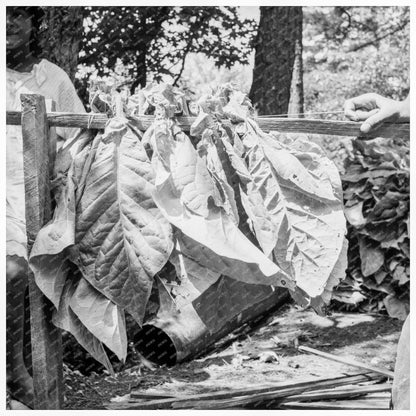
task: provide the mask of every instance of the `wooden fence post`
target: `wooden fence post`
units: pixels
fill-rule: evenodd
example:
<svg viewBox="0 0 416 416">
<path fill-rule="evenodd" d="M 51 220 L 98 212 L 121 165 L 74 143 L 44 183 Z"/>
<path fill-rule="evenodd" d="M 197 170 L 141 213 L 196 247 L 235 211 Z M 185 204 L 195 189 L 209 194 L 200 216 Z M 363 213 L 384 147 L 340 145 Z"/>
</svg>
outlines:
<svg viewBox="0 0 416 416">
<path fill-rule="evenodd" d="M 24 167 L 25 191 L 26 224 L 28 247 L 29 254 L 38 232 L 45 223 L 51 219 L 51 206 L 49 184 L 49 129 L 44 96 L 33 94 L 22 94 L 21 98 L 22 110 L 22 124 Z M 34 389 L 34 409 L 60 409 L 63 402 L 63 389 L 62 350 L 61 331 L 52 324 L 52 305 L 35 284 L 33 272 L 28 270 L 31 323 L 32 358 Z"/>
</svg>

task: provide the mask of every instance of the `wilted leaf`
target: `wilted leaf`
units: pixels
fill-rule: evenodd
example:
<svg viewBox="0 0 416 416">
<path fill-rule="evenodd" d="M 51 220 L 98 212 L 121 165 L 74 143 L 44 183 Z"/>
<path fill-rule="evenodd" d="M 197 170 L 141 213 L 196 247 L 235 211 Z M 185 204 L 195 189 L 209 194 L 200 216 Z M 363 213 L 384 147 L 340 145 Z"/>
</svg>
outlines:
<svg viewBox="0 0 416 416">
<path fill-rule="evenodd" d="M 380 269 L 384 263 L 384 254 L 379 245 L 380 244 L 375 243 L 368 239 L 360 239 L 359 243 L 361 263 L 361 269 L 364 276 L 368 276 L 374 273 Z"/>
<path fill-rule="evenodd" d="M 54 314 L 52 320 L 55 326 L 56 326 L 71 333 L 82 347 L 86 350 L 99 362 L 104 365 L 111 374 L 114 374 L 112 367 L 104 348 L 102 344 L 84 325 L 70 307 L 70 303 L 76 289 L 79 280 L 72 278 L 66 280 L 58 310 Z"/>
<path fill-rule="evenodd" d="M 98 339 L 103 342 L 122 360 L 126 357 L 126 338 L 123 308 L 127 309 L 137 321 L 141 322 L 153 282 L 153 275 L 167 262 L 172 246 L 170 226 L 157 209 L 151 198 L 153 175 L 151 165 L 138 139 L 127 127 L 124 121 L 111 120 L 105 134 L 96 136 L 92 143 L 86 142 L 79 149 L 73 160 L 64 189 L 60 196 L 53 220 L 39 232 L 32 251 L 30 261 L 37 284 L 59 311 L 54 318 L 56 323 L 73 334 L 81 344 L 99 361 L 108 366 Z M 69 259 L 79 267 L 83 275 L 78 285 L 69 286 L 67 272 L 71 269 Z M 70 292 L 70 298 L 64 292 L 65 286 Z"/>
<path fill-rule="evenodd" d="M 98 339 L 114 352 L 121 361 L 125 361 L 127 354 L 127 338 L 125 324 L 124 311 L 90 285 L 83 277 L 79 282 L 74 292 L 69 301 L 69 306 L 86 328 Z"/>
<path fill-rule="evenodd" d="M 59 197 L 52 221 L 40 230 L 32 248 L 30 259 L 29 263 L 33 271 L 37 285 L 54 305 L 58 309 L 64 285 L 70 266 L 68 262 L 68 253 L 67 249 L 75 244 L 76 200 L 76 190 L 82 174 L 81 170 L 76 168 L 79 166 L 84 166 L 88 158 L 94 151 L 94 147 L 90 141 L 87 145 L 82 147 L 74 157 L 73 162 L 70 167 L 65 181 L 66 185 L 59 194 Z"/>
<path fill-rule="evenodd" d="M 341 253 L 345 232 L 345 221 L 342 209 L 339 178 L 331 180 L 327 172 L 325 177 L 319 161 L 314 154 L 309 154 L 310 170 L 309 172 L 289 150 L 283 148 L 282 144 L 276 143 L 259 131 L 257 126 L 250 121 L 242 141 L 247 149 L 246 158 L 249 171 L 253 179 L 253 186 L 260 195 L 264 206 L 273 226 L 274 246 L 273 251 L 275 262 L 295 279 L 297 286 L 305 292 L 308 297 L 313 298 L 322 294 L 329 277 Z M 251 219 L 256 222 L 256 216 Z M 304 154 L 304 160 L 308 155 Z"/>
<path fill-rule="evenodd" d="M 248 283 L 266 284 L 278 286 L 294 287 L 289 277 L 248 240 L 221 208 L 215 205 L 213 195 L 215 186 L 206 167 L 189 140 L 184 134 L 176 134 L 174 141 L 165 121 L 160 120 L 156 126 L 153 144 L 154 150 L 152 161 L 155 167 L 156 175 L 155 189 L 153 195 L 154 200 L 165 217 L 182 232 L 183 236 L 177 234 L 182 253 L 209 269 Z"/>
<path fill-rule="evenodd" d="M 206 131 L 203 135 L 202 141 L 198 144 L 204 146 L 206 154 L 206 166 L 212 177 L 218 190 L 218 198 L 214 198 L 215 205 L 222 207 L 225 211 L 233 220 L 235 224 L 239 224 L 239 216 L 235 198 L 234 190 L 229 184 L 220 159 L 217 152 L 217 148 L 213 142 L 213 136 L 210 131 Z"/>
<path fill-rule="evenodd" d="M 387 297 L 383 299 L 384 304 L 388 313 L 390 317 L 397 318 L 401 320 L 405 320 L 409 313 L 409 305 L 406 303 L 397 298 L 396 296 L 392 295 L 388 295 Z"/>
<path fill-rule="evenodd" d="M 160 213 L 153 201 L 151 195 L 153 188 L 154 174 L 146 153 L 138 137 L 128 128 L 125 120 L 115 118 L 110 121 L 98 145 L 95 157 L 86 175 L 82 193 L 78 201 L 76 228 L 77 256 L 74 260 L 87 280 L 98 290 L 114 302 L 124 308 L 141 324 L 153 282 L 153 276 L 161 269 L 168 259 L 173 246 L 170 226 Z"/>
<path fill-rule="evenodd" d="M 321 295 L 314 297 L 310 299 L 310 305 L 318 314 L 324 315 L 325 311 L 325 305 L 328 305 L 330 302 L 334 288 L 345 278 L 345 273 L 347 268 L 348 262 L 347 260 L 348 242 L 344 237 L 342 249 L 338 259 L 325 285 L 325 287 Z M 354 287 L 358 287 L 360 286 L 357 281 Z"/>
<path fill-rule="evenodd" d="M 345 215 L 346 217 L 348 222 L 353 226 L 359 228 L 366 224 L 366 220 L 363 215 L 362 211 L 363 207 L 363 201 L 360 202 L 351 206 L 345 207 Z"/>
</svg>

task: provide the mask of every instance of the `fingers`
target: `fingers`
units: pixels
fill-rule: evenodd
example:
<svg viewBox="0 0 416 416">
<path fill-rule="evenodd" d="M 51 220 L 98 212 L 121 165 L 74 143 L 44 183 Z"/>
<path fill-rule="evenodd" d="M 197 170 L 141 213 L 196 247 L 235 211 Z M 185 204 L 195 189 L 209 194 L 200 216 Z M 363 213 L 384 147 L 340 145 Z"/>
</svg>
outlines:
<svg viewBox="0 0 416 416">
<path fill-rule="evenodd" d="M 378 111 L 373 115 L 365 120 L 363 124 L 360 127 L 360 131 L 363 133 L 368 133 L 369 131 L 374 129 L 378 127 L 385 121 L 387 117 L 386 116 L 385 111 Z"/>
<path fill-rule="evenodd" d="M 344 112 L 345 116 L 351 120 L 356 121 L 360 121 L 364 120 L 374 113 L 368 114 L 373 110 L 378 108 L 377 103 L 378 95 L 373 93 L 369 93 L 347 100 L 344 105 Z"/>
<path fill-rule="evenodd" d="M 353 120 L 355 120 L 355 105 L 353 100 L 347 100 L 344 105 L 344 113 L 347 118 Z"/>
<path fill-rule="evenodd" d="M 370 111 L 364 110 L 356 110 L 354 113 L 354 118 L 349 118 L 353 121 L 364 121 L 368 119 L 370 117 L 381 111 L 377 108 Z"/>
</svg>

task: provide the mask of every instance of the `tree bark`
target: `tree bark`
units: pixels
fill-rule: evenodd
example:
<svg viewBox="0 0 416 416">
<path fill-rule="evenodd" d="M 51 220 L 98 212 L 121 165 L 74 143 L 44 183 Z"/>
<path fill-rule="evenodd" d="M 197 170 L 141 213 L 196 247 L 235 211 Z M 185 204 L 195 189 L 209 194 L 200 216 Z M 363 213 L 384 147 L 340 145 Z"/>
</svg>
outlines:
<svg viewBox="0 0 416 416">
<path fill-rule="evenodd" d="M 41 37 L 42 56 L 54 63 L 64 70 L 68 75 L 73 83 L 74 81 L 78 63 L 78 57 L 80 49 L 80 44 L 83 33 L 83 7 L 60 7 L 44 7 L 45 13 L 44 23 L 46 28 Z"/>
<path fill-rule="evenodd" d="M 290 96 L 288 111 L 291 117 L 297 117 L 302 118 L 304 111 L 304 104 L 303 81 L 303 64 L 302 53 L 303 49 L 302 38 L 302 9 L 300 18 L 301 22 L 295 28 L 296 33 L 295 48 L 295 54 L 292 77 Z"/>
<path fill-rule="evenodd" d="M 302 16 L 302 7 L 261 7 L 261 11 L 259 27 L 256 43 L 255 63 L 250 98 L 258 111 L 259 115 L 272 114 L 287 114 L 288 110 L 297 45 L 299 54 L 301 54 Z M 298 80 L 302 72 L 300 67 L 296 76 Z M 301 83 L 298 88 L 298 92 L 302 85 Z"/>
<path fill-rule="evenodd" d="M 130 89 L 131 94 L 134 94 L 137 87 L 145 88 L 147 80 L 147 58 L 146 60 L 147 50 L 148 35 L 147 24 L 147 15 L 145 11 L 143 11 L 140 20 L 140 28 L 139 38 L 137 42 L 136 68 L 137 74 L 134 81 L 131 86 Z"/>
</svg>

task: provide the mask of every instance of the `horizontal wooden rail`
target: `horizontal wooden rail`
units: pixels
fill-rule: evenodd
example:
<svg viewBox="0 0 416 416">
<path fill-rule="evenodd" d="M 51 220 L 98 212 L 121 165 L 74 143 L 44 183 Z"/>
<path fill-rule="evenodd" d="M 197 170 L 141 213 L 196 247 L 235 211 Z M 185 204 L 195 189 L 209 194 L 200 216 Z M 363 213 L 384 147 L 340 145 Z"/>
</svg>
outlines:
<svg viewBox="0 0 416 416">
<path fill-rule="evenodd" d="M 374 137 L 396 138 L 409 139 L 410 135 L 410 123 L 399 123 L 397 124 L 387 123 L 367 135 L 363 135 L 360 131 L 360 122 L 311 119 L 279 118 L 268 117 L 255 119 L 262 130 L 267 131 L 275 130 L 281 132 L 292 132 L 312 134 L 321 134 L 356 137 L 360 136 L 367 139 Z M 47 114 L 47 118 L 50 126 L 61 127 L 73 127 L 97 129 L 103 129 L 108 121 L 107 115 L 94 113 L 81 113 L 81 114 L 57 112 L 52 112 Z M 137 127 L 141 130 L 145 131 L 152 123 L 155 117 L 151 116 L 145 115 L 135 118 Z M 21 125 L 21 113 L 17 111 L 8 111 L 6 119 L 7 124 L 12 125 Z M 177 117 L 178 124 L 184 131 L 188 131 L 196 117 Z M 227 121 L 226 124 L 232 124 Z"/>
</svg>

